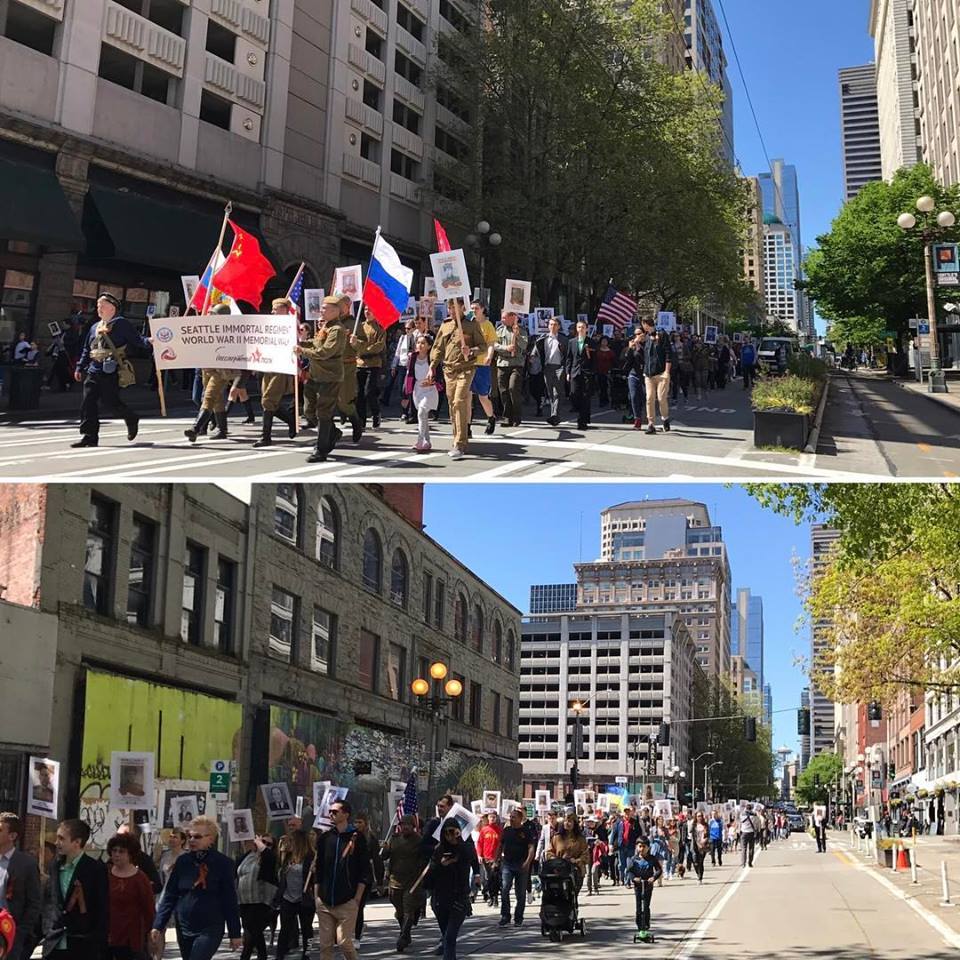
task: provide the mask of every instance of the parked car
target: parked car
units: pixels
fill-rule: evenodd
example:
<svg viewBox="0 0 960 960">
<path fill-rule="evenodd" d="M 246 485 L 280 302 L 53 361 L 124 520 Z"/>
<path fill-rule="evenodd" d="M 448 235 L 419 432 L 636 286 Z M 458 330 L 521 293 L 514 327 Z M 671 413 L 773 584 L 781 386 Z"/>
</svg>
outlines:
<svg viewBox="0 0 960 960">
<path fill-rule="evenodd" d="M 806 828 L 806 821 L 802 814 L 796 813 L 788 813 L 786 816 L 790 832 L 803 832 Z"/>
<path fill-rule="evenodd" d="M 764 371 L 773 373 L 782 374 L 786 372 L 790 360 L 799 349 L 798 341 L 790 337 L 762 337 L 757 350 L 758 363 Z"/>
</svg>

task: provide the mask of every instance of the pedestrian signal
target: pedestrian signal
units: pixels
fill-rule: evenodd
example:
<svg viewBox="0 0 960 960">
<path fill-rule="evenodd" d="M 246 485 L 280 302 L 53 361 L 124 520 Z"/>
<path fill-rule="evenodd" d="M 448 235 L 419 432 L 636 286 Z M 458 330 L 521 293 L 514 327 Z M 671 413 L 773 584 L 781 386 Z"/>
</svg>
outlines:
<svg viewBox="0 0 960 960">
<path fill-rule="evenodd" d="M 747 742 L 756 742 L 756 718 L 752 716 L 744 717 L 744 740 Z"/>
</svg>

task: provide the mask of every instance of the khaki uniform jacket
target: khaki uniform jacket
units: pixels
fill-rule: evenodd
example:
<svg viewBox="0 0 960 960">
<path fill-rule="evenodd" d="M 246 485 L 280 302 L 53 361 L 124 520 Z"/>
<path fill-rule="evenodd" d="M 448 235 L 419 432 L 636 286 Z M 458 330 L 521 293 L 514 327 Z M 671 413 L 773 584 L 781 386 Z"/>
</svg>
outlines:
<svg viewBox="0 0 960 960">
<path fill-rule="evenodd" d="M 341 383 L 344 378 L 343 354 L 348 341 L 348 333 L 338 319 L 326 325 L 318 331 L 313 339 L 301 344 L 301 355 L 309 360 L 309 380 L 323 383 Z"/>
<path fill-rule="evenodd" d="M 442 363 L 446 379 L 450 379 L 466 371 L 474 369 L 476 365 L 476 357 L 465 359 L 462 354 L 459 333 L 455 320 L 449 318 L 441 326 L 431 352 L 431 367 L 435 368 Z M 465 345 L 484 354 L 488 348 L 480 326 L 474 319 L 463 317 L 462 324 Z"/>
<path fill-rule="evenodd" d="M 528 342 L 528 334 L 517 322 L 512 329 L 503 324 L 497 328 L 497 340 L 495 348 L 495 363 L 498 368 L 524 367 Z M 516 354 L 511 354 L 511 348 L 516 344 Z"/>
<path fill-rule="evenodd" d="M 364 320 L 360 325 L 357 336 L 361 342 L 358 346 L 357 353 L 357 368 L 378 368 L 382 366 L 384 353 L 386 348 L 386 331 L 377 323 Z"/>
</svg>

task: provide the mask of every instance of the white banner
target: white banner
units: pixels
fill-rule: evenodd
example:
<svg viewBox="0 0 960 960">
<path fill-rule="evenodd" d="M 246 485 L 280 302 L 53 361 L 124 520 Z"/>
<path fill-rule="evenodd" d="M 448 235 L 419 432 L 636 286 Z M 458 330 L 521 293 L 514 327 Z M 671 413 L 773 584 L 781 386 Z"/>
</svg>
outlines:
<svg viewBox="0 0 960 960">
<path fill-rule="evenodd" d="M 294 351 L 299 338 L 296 317 L 284 315 L 235 316 L 223 315 L 151 318 L 150 329 L 158 369 L 234 369 L 286 374 L 295 374 L 297 367 Z"/>
</svg>

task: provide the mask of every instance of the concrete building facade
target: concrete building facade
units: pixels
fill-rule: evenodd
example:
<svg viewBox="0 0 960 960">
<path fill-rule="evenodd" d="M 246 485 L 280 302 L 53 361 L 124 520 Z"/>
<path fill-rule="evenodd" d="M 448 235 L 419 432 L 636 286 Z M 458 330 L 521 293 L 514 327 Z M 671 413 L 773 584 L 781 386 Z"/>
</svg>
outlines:
<svg viewBox="0 0 960 960">
<path fill-rule="evenodd" d="M 811 756 L 833 751 L 835 739 L 835 703 L 817 688 L 816 683 L 810 686 L 811 728 Z M 812 563 L 814 578 L 829 560 L 830 553 L 840 535 L 838 531 L 821 524 L 814 524 L 811 531 Z M 827 641 L 825 635 L 832 625 L 829 621 L 817 620 L 812 623 L 811 652 L 811 663 L 816 668 L 819 663 Z"/>
<path fill-rule="evenodd" d="M 764 222 L 763 202 L 758 177 L 744 178 L 748 193 L 748 201 L 744 212 L 745 228 L 742 252 L 744 280 L 754 288 L 761 303 L 765 303 L 766 294 L 765 275 Z"/>
<path fill-rule="evenodd" d="M 559 799 L 567 793 L 573 756 L 573 702 L 578 700 L 588 708 L 582 718 L 583 754 L 578 763 L 580 784 L 598 787 L 613 783 L 618 775 L 627 777 L 636 793 L 639 783 L 662 779 L 674 765 L 686 770 L 689 760 L 683 722 L 692 716 L 694 661 L 692 640 L 682 617 L 674 609 L 655 614 L 635 610 L 611 613 L 580 607 L 576 612 L 527 617 L 522 625 L 520 716 L 519 736 L 525 795 L 532 796 L 535 789 L 548 789 Z M 658 735 L 662 721 L 677 723 L 669 746 L 656 745 L 656 754 L 651 754 L 651 738 Z"/>
<path fill-rule="evenodd" d="M 688 68 L 702 72 L 722 93 L 722 105 L 719 119 L 723 140 L 723 153 L 730 167 L 735 163 L 733 95 L 727 72 L 728 64 L 721 31 L 712 0 L 684 0 L 684 40 L 686 48 L 686 63 Z"/>
<path fill-rule="evenodd" d="M 871 0 L 869 16 L 869 32 L 874 41 L 876 73 L 876 88 L 883 178 L 889 182 L 897 170 L 919 162 L 921 154 L 920 125 L 918 117 L 917 76 L 914 60 L 916 35 L 913 23 L 913 0 Z"/>
<path fill-rule="evenodd" d="M 798 277 L 798 255 L 795 247 L 793 234 L 789 227 L 768 215 L 763 228 L 764 276 L 765 282 L 764 292 L 767 316 L 781 321 L 798 333 L 802 332 L 802 305 L 800 301 L 800 291 L 796 290 L 795 284 Z"/>
<path fill-rule="evenodd" d="M 839 80 L 844 188 L 845 201 L 854 198 L 866 183 L 878 181 L 883 178 L 883 171 L 877 89 L 877 72 L 874 63 L 863 66 L 844 68 L 839 71 Z"/>
<path fill-rule="evenodd" d="M 24 769 L 26 747 L 61 761 L 61 816 L 80 815 L 98 827 L 93 841 L 100 847 L 113 828 L 109 799 L 111 751 L 144 750 L 156 754 L 158 797 L 154 824 L 169 820 L 169 798 L 192 793 L 205 808 L 210 759 L 229 758 L 235 775 L 230 800 L 263 816 L 258 784 L 283 780 L 311 806 L 313 782 L 343 782 L 382 827 L 390 780 L 403 780 L 416 765 L 422 790 L 454 789 L 463 772 L 482 759 L 506 785 L 520 783 L 517 749 L 520 614 L 421 530 L 415 505 L 386 488 L 336 485 L 258 485 L 242 500 L 211 484 L 0 486 L 0 583 L 5 585 L 4 617 L 33 617 L 37 660 L 30 673 L 40 684 L 48 667 L 53 696 L 39 697 L 29 731 L 13 721 L 5 730 L 3 760 Z M 416 705 L 408 685 L 435 660 L 443 661 L 465 689 L 437 730 L 437 754 L 430 758 L 431 718 Z"/>
<path fill-rule="evenodd" d="M 465 133 L 473 121 L 469 101 L 445 81 L 437 53 L 442 35 L 474 28 L 476 5 L 462 0 L 271 0 L 6 0 L 0 7 L 0 202 L 7 212 L 0 224 L 0 341 L 12 341 L 18 329 L 46 338 L 47 323 L 83 311 L 88 317 L 100 292 L 114 293 L 134 322 L 184 304 L 180 275 L 201 274 L 212 254 L 227 199 L 240 226 L 256 234 L 278 274 L 266 295 L 284 294 L 301 261 L 306 263 L 306 287 L 327 287 L 334 265 L 368 258 L 378 224 L 414 272 L 418 290 L 433 245 L 422 185 L 433 185 L 442 195 L 459 192 L 436 181 L 434 157 L 446 158 L 447 182 L 456 179 Z M 437 206 L 457 222 L 459 203 L 441 199 Z"/>
</svg>

